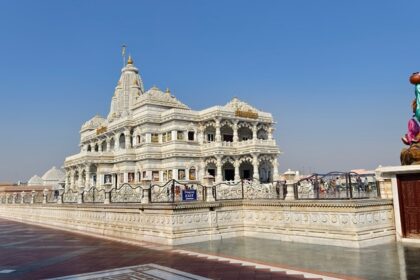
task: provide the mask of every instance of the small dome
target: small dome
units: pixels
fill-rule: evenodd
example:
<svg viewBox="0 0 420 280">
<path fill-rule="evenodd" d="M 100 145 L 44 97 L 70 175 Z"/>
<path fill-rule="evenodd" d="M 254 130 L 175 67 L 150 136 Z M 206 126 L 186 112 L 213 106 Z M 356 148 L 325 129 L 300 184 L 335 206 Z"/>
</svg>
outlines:
<svg viewBox="0 0 420 280">
<path fill-rule="evenodd" d="M 91 129 L 95 129 L 103 125 L 105 125 L 106 121 L 104 118 L 98 115 L 96 115 L 88 121 L 83 124 L 82 126 L 82 130 Z"/>
<path fill-rule="evenodd" d="M 155 95 L 162 95 L 164 94 L 158 87 L 154 86 L 151 88 L 147 91 L 146 90 L 146 94 Z"/>
<path fill-rule="evenodd" d="M 38 185 L 43 185 L 43 181 L 42 178 L 37 175 L 32 176 L 29 180 L 28 183 L 29 186 Z"/>
<path fill-rule="evenodd" d="M 64 180 L 65 178 L 65 174 L 62 170 L 58 169 L 54 166 L 52 168 L 45 173 L 42 177 L 43 180 L 46 181 L 55 181 L 59 182 Z"/>
</svg>

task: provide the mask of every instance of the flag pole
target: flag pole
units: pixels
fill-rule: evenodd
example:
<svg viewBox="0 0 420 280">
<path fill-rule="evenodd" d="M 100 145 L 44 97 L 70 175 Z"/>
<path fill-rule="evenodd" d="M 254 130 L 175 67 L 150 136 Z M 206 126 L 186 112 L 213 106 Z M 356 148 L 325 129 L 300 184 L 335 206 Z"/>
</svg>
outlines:
<svg viewBox="0 0 420 280">
<path fill-rule="evenodd" d="M 124 43 L 122 46 L 122 55 L 123 63 L 123 67 L 125 67 L 126 53 L 126 47 L 127 47 Z"/>
</svg>

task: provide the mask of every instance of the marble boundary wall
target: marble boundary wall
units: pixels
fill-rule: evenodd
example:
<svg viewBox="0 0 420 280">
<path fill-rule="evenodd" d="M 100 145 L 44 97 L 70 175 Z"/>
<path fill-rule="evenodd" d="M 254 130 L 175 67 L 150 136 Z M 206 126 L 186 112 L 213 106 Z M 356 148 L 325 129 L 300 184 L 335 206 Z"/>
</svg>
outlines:
<svg viewBox="0 0 420 280">
<path fill-rule="evenodd" d="M 175 245 L 242 236 L 247 236 L 279 240 L 351 247 L 365 247 L 388 242 L 395 241 L 395 227 L 392 200 L 328 201 L 248 201 L 244 200 L 207 203 L 147 204 L 105 205 L 84 204 L 80 205 L 64 205 L 48 204 L 36 205 L 14 204 L 0 205 L 0 217 L 22 222 L 124 241 L 135 242 L 145 241 L 171 245 Z"/>
</svg>

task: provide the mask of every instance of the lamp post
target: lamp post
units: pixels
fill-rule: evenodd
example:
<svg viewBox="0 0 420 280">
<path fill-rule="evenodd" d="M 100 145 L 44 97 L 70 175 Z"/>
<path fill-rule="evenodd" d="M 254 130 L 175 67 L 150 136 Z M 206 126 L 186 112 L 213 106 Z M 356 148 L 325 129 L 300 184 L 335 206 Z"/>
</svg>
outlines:
<svg viewBox="0 0 420 280">
<path fill-rule="evenodd" d="M 113 186 L 111 181 L 104 183 L 105 193 L 105 197 L 104 204 L 110 204 L 111 202 L 111 198 L 112 186 Z"/>
<path fill-rule="evenodd" d="M 141 203 L 144 204 L 148 204 L 152 201 L 150 201 L 151 193 L 150 195 L 151 189 L 151 179 L 148 177 L 146 177 L 141 180 L 141 184 L 143 189 L 143 196 L 141 200 Z"/>
<path fill-rule="evenodd" d="M 29 203 L 34 204 L 35 202 L 35 197 L 37 193 L 35 190 L 32 190 L 31 195 L 31 202 Z"/>
<path fill-rule="evenodd" d="M 43 204 L 46 204 L 47 203 L 47 199 L 48 193 L 49 192 L 48 189 L 45 188 L 43 191 Z"/>
<path fill-rule="evenodd" d="M 286 200 L 295 200 L 294 187 L 296 175 L 296 172 L 292 171 L 289 169 L 283 174 L 284 176 L 286 181 L 287 193 L 285 199 Z"/>
<path fill-rule="evenodd" d="M 206 202 L 214 202 L 215 200 L 214 194 L 213 191 L 213 186 L 215 181 L 215 177 L 209 174 L 208 174 L 204 176 L 204 183 L 206 191 Z"/>
</svg>

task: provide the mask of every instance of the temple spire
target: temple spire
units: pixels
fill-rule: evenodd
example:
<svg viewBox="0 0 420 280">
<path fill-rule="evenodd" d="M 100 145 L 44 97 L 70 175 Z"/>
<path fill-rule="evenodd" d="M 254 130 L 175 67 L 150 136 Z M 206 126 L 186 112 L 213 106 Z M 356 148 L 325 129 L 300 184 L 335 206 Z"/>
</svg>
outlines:
<svg viewBox="0 0 420 280">
<path fill-rule="evenodd" d="M 127 61 L 127 65 L 130 64 L 132 65 L 133 64 L 133 60 L 130 54 Z"/>
</svg>

